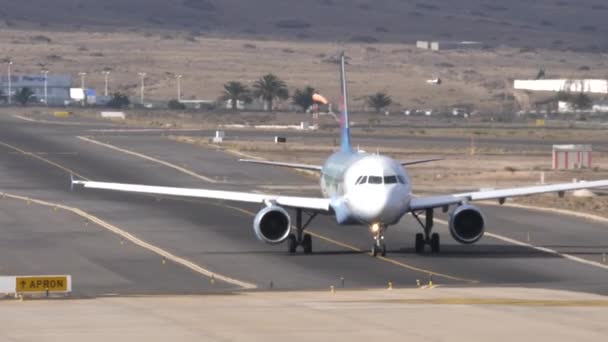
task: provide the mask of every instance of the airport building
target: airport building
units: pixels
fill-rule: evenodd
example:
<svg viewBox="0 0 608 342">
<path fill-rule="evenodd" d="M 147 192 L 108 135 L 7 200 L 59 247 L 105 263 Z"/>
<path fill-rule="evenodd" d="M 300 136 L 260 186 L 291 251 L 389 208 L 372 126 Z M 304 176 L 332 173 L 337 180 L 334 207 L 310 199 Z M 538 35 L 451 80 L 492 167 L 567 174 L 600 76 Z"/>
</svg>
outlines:
<svg viewBox="0 0 608 342">
<path fill-rule="evenodd" d="M 604 79 L 541 79 L 537 80 L 514 80 L 514 89 L 519 90 L 541 91 L 556 92 L 587 93 L 608 94 L 608 80 Z"/>
<path fill-rule="evenodd" d="M 71 76 L 67 75 L 49 75 L 46 78 L 47 100 L 49 105 L 64 105 L 70 101 L 70 89 L 72 82 Z M 32 90 L 37 101 L 43 103 L 45 96 L 45 76 L 39 74 L 35 75 L 11 75 L 11 91 L 13 96 L 18 90 L 26 87 Z M 0 77 L 0 88 L 5 95 L 8 94 L 9 87 L 8 82 L 8 77 L 5 75 Z"/>
<path fill-rule="evenodd" d="M 482 49 L 485 45 L 481 42 L 473 41 L 416 41 L 416 47 L 420 49 L 437 51 L 450 50 L 478 49 Z"/>
</svg>

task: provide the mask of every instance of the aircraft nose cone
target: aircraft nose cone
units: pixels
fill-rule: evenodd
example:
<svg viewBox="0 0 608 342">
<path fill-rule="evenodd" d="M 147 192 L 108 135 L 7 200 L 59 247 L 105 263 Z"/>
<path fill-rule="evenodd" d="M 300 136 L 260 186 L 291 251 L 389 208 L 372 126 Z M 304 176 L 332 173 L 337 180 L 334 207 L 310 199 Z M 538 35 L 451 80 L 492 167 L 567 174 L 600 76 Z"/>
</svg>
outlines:
<svg viewBox="0 0 608 342">
<path fill-rule="evenodd" d="M 388 223 L 392 223 L 397 220 L 404 212 L 406 205 L 406 199 L 402 196 L 401 192 L 394 189 L 382 189 L 382 191 L 367 192 L 363 195 L 359 196 L 351 202 L 356 213 L 360 220 L 370 223 L 379 222 Z"/>
<path fill-rule="evenodd" d="M 387 201 L 388 199 L 386 195 L 383 191 L 371 191 L 361 195 L 354 198 L 352 198 L 351 204 L 357 215 L 360 219 L 366 222 L 376 222 L 384 211 L 387 205 Z"/>
</svg>

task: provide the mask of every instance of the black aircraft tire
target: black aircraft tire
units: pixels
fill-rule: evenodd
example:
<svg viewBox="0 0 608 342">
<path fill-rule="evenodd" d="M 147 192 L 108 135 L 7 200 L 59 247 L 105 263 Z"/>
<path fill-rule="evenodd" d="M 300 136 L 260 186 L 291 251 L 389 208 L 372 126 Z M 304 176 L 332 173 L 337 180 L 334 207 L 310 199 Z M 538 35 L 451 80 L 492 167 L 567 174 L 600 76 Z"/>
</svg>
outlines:
<svg viewBox="0 0 608 342">
<path fill-rule="evenodd" d="M 424 252 L 425 242 L 424 237 L 422 233 L 418 233 L 416 234 L 415 243 L 415 249 L 416 253 L 420 254 Z"/>
<path fill-rule="evenodd" d="M 303 238 L 302 244 L 304 249 L 304 253 L 307 254 L 311 254 L 312 252 L 312 238 L 310 234 L 305 234 Z"/>
<path fill-rule="evenodd" d="M 430 246 L 431 244 L 431 249 L 432 253 L 439 253 L 440 251 L 440 237 L 438 233 L 433 233 L 431 236 L 431 241 Z"/>
<path fill-rule="evenodd" d="M 291 254 L 295 254 L 296 253 L 297 243 L 296 238 L 294 234 L 290 234 L 287 239 L 288 252 Z"/>
</svg>

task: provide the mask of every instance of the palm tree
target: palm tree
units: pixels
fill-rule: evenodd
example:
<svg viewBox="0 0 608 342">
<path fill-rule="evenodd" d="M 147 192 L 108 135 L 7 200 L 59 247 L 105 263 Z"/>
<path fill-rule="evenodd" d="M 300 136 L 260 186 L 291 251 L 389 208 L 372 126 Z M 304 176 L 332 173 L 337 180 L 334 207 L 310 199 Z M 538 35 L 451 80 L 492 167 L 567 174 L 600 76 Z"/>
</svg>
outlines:
<svg viewBox="0 0 608 342">
<path fill-rule="evenodd" d="M 130 101 L 129 97 L 125 94 L 118 92 L 117 92 L 113 94 L 111 99 L 107 104 L 108 107 L 120 109 L 120 108 L 127 107 L 130 105 Z"/>
<path fill-rule="evenodd" d="M 370 107 L 372 107 L 378 112 L 392 104 L 392 99 L 390 96 L 383 92 L 378 92 L 375 94 L 371 95 L 367 97 L 366 102 Z"/>
<path fill-rule="evenodd" d="M 292 97 L 293 101 L 293 104 L 297 105 L 303 108 L 305 111 L 312 106 L 314 102 L 312 98 L 315 92 L 315 89 L 309 86 L 308 86 L 303 89 L 296 89 Z"/>
<path fill-rule="evenodd" d="M 275 99 L 280 99 L 284 100 L 289 97 L 289 93 L 286 85 L 284 81 L 283 81 L 273 74 L 267 74 L 255 82 L 253 86 L 254 90 L 253 93 L 255 97 L 260 98 L 268 105 L 268 110 L 272 111 L 273 107 L 273 103 Z"/>
<path fill-rule="evenodd" d="M 17 102 L 19 102 L 22 106 L 26 106 L 28 102 L 30 102 L 32 98 L 34 95 L 33 91 L 29 88 L 28 87 L 24 87 L 19 90 L 14 96 Z"/>
<path fill-rule="evenodd" d="M 223 101 L 230 101 L 231 105 L 231 109 L 236 111 L 237 107 L 238 101 L 242 101 L 247 103 L 251 102 L 250 92 L 246 85 L 236 81 L 231 81 L 223 85 L 224 89 L 220 98 Z"/>
</svg>

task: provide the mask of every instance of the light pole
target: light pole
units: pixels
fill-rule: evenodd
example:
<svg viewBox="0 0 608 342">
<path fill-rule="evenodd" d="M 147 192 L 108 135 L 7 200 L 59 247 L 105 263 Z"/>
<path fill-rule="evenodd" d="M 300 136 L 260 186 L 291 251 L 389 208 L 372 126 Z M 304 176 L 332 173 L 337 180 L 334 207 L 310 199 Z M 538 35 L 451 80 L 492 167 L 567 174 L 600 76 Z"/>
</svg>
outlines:
<svg viewBox="0 0 608 342">
<path fill-rule="evenodd" d="M 109 79 L 110 71 L 109 70 L 105 70 L 103 71 L 105 82 L 105 87 L 104 96 L 107 97 L 108 97 L 108 89 Z"/>
<path fill-rule="evenodd" d="M 144 103 L 144 99 L 145 83 L 145 78 L 147 74 L 144 72 L 140 72 L 139 75 L 141 79 L 141 84 L 140 99 L 140 103 L 143 107 Z"/>
<path fill-rule="evenodd" d="M 177 80 L 177 98 L 178 102 L 181 101 L 181 80 L 183 76 L 184 75 L 179 74 L 175 76 Z"/>
<path fill-rule="evenodd" d="M 78 74 L 81 78 L 81 88 L 83 92 L 83 99 L 82 103 L 83 107 L 85 105 L 87 96 L 85 86 L 85 80 L 87 73 L 85 72 L 79 72 Z"/>
<path fill-rule="evenodd" d="M 49 70 L 45 69 L 44 69 L 40 72 L 43 74 L 44 78 L 44 102 L 48 107 L 48 76 Z"/>
<path fill-rule="evenodd" d="M 13 61 L 12 60 L 8 60 L 7 63 L 8 83 L 8 95 L 7 93 L 8 104 L 10 105 L 12 101 L 12 86 L 11 71 L 11 67 L 13 63 Z"/>
</svg>

